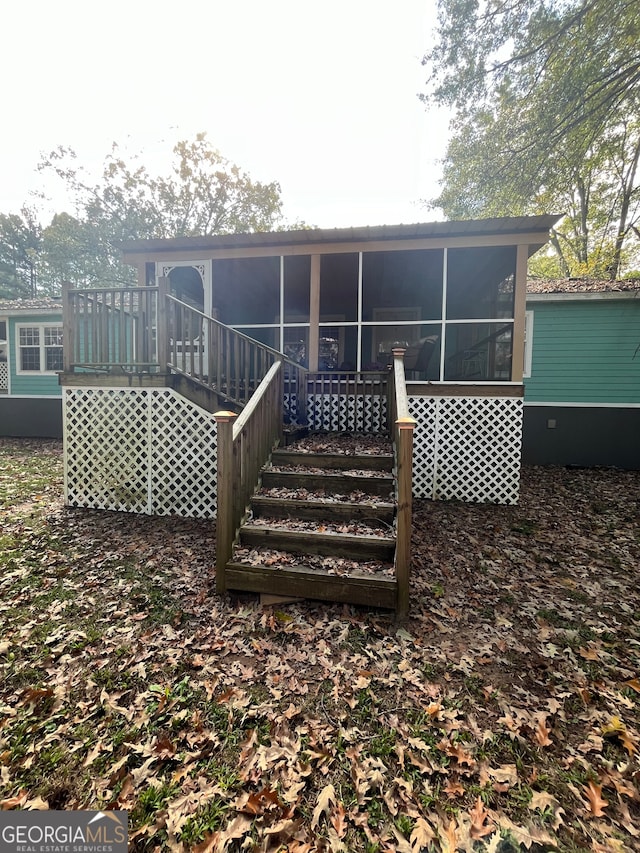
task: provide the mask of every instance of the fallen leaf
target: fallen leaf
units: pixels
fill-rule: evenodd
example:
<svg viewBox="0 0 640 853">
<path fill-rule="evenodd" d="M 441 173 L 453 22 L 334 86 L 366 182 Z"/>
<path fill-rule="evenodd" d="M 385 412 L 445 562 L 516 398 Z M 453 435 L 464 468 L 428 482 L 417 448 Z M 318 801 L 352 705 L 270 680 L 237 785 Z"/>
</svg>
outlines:
<svg viewBox="0 0 640 853">
<path fill-rule="evenodd" d="M 335 804 L 337 799 L 335 790 L 333 784 L 328 784 L 323 788 L 318 797 L 317 802 L 312 815 L 311 828 L 314 829 L 318 826 L 320 819 L 323 814 L 327 814 L 332 803 Z"/>
<path fill-rule="evenodd" d="M 601 785 L 596 785 L 592 780 L 587 785 L 583 786 L 583 790 L 586 794 L 588 802 L 586 810 L 589 812 L 591 817 L 604 817 L 604 809 L 610 804 L 602 798 L 602 789 Z"/>
<path fill-rule="evenodd" d="M 471 826 L 470 833 L 472 839 L 477 840 L 493 832 L 493 825 L 484 825 L 489 815 L 479 795 L 473 808 L 468 812 L 471 819 Z"/>
<path fill-rule="evenodd" d="M 422 817 L 418 817 L 415 822 L 410 838 L 410 842 L 411 848 L 414 853 L 418 853 L 424 848 L 428 848 L 431 843 L 436 839 L 436 835 L 430 823 Z"/>
</svg>

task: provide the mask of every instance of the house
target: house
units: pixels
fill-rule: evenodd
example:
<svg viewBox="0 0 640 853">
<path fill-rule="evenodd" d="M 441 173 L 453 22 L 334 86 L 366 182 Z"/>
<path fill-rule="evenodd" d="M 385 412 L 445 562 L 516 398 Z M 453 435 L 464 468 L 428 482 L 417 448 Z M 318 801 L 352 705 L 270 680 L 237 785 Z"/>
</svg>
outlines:
<svg viewBox="0 0 640 853">
<path fill-rule="evenodd" d="M 384 373 L 394 345 L 422 351 L 421 364 L 407 362 L 410 411 L 416 420 L 414 496 L 513 503 L 517 501 L 521 446 L 526 270 L 528 257 L 546 243 L 553 215 L 364 228 L 315 230 L 137 241 L 123 245 L 124 260 L 138 269 L 138 288 L 68 292 L 65 308 L 65 344 L 69 353 L 62 378 L 68 451 L 86 460 L 88 446 L 97 454 L 99 413 L 104 411 L 106 448 L 112 448 L 113 422 L 122 416 L 126 436 L 147 443 L 140 406 L 160 406 L 150 416 L 163 437 L 161 488 L 137 449 L 133 468 L 122 472 L 121 482 L 151 482 L 131 502 L 120 485 L 115 493 L 82 470 L 80 489 L 68 462 L 68 501 L 72 504 L 149 512 L 215 513 L 213 491 L 202 483 L 216 467 L 204 423 L 210 417 L 203 392 L 217 390 L 212 407 L 232 407 L 260 378 L 265 365 L 247 365 L 235 388 L 219 394 L 241 356 L 240 341 L 259 341 L 264 353 L 279 352 L 314 378 L 305 389 L 309 423 L 316 428 L 383 429 L 387 412 L 383 403 L 362 406 L 357 423 L 347 424 L 348 395 L 328 387 L 339 375 L 364 377 Z M 193 424 L 191 462 L 183 457 L 183 417 Z M 177 500 L 175 481 L 190 483 L 186 501 Z M 96 459 L 98 472 L 106 465 L 116 481 L 118 468 Z M 166 281 L 167 296 L 159 296 L 158 283 Z"/>
<path fill-rule="evenodd" d="M 601 281 L 571 279 L 556 281 L 528 281 L 524 385 L 523 462 L 531 464 L 555 464 L 587 466 L 615 466 L 634 469 L 640 468 L 640 281 Z"/>
<path fill-rule="evenodd" d="M 412 496 L 512 504 L 518 500 L 521 456 L 527 260 L 546 243 L 556 216 L 538 216 L 475 221 L 136 241 L 123 246 L 124 260 L 138 270 L 136 287 L 63 290 L 64 362 L 62 374 L 65 445 L 65 495 L 67 505 L 145 513 L 216 517 L 216 588 L 290 594 L 292 589 L 310 597 L 408 610 Z M 234 541 L 255 537 L 246 512 L 275 445 L 282 445 L 285 420 L 288 428 L 391 434 L 395 454 L 382 478 L 394 492 L 395 519 L 385 553 L 392 553 L 392 576 L 337 576 L 328 569 L 304 565 L 276 571 L 258 562 L 248 566 L 232 560 Z M 335 546 L 335 536 L 317 530 L 312 553 Z M 343 543 L 359 554 L 374 546 L 356 533 Z M 307 548 L 312 534 L 286 534 Z"/>
<path fill-rule="evenodd" d="M 57 374 L 62 368 L 63 355 L 62 340 L 62 305 L 60 299 L 43 298 L 24 300 L 0 300 L 0 436 L 47 437 L 62 437 L 62 397 Z"/>
</svg>

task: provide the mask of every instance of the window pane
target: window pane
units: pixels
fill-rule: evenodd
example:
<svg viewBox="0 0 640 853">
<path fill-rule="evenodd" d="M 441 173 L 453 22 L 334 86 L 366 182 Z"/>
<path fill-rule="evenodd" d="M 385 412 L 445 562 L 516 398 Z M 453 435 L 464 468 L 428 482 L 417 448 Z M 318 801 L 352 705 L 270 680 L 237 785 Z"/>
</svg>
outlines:
<svg viewBox="0 0 640 853">
<path fill-rule="evenodd" d="M 248 258 L 213 261 L 213 308 L 219 312 L 216 316 L 227 325 L 267 324 L 279 322 L 280 304 L 280 257 L 269 258 Z"/>
<path fill-rule="evenodd" d="M 381 313 L 403 305 L 405 310 L 412 309 L 417 320 L 435 320 L 441 318 L 442 306 L 443 250 L 414 250 L 403 252 L 369 252 L 363 254 L 363 320 L 368 321 L 383 319 Z"/>
<path fill-rule="evenodd" d="M 38 346 L 40 341 L 39 332 L 39 327 L 21 327 L 19 330 L 19 338 L 20 346 Z"/>
<path fill-rule="evenodd" d="M 516 247 L 488 248 L 453 249 L 448 251 L 447 272 L 447 300 L 446 313 L 447 319 L 496 318 L 512 318 L 513 314 L 516 253 Z"/>
<path fill-rule="evenodd" d="M 45 327 L 44 331 L 45 337 L 45 346 L 62 346 L 62 327 Z"/>
<path fill-rule="evenodd" d="M 511 369 L 513 324 L 489 323 L 469 323 L 465 324 L 446 324 L 445 371 L 444 381 L 509 381 L 511 377 Z"/>
<path fill-rule="evenodd" d="M 412 372 L 409 378 L 435 380 L 439 379 L 441 324 L 414 324 L 402 326 L 383 326 L 363 327 L 362 340 L 362 361 L 364 369 L 372 369 L 383 368 L 392 362 L 392 349 L 396 347 L 405 347 L 405 369 Z"/>
<path fill-rule="evenodd" d="M 289 256 L 284 258 L 284 323 L 308 320 L 310 311 L 310 289 L 311 261 L 310 256 Z"/>
<path fill-rule="evenodd" d="M 55 347 L 47 347 L 45 351 L 46 355 L 46 371 L 63 371 L 63 352 L 62 347 Z"/>
<path fill-rule="evenodd" d="M 254 327 L 250 328 L 246 327 L 236 327 L 241 333 L 271 348 L 279 350 L 279 329 Z"/>
<path fill-rule="evenodd" d="M 308 366 L 308 349 L 309 329 L 300 327 L 284 328 L 284 354 L 289 358 L 301 365 Z"/>
<path fill-rule="evenodd" d="M 359 258 L 357 253 L 333 255 L 322 255 L 321 260 L 320 285 L 320 317 L 326 316 L 352 322 L 357 320 L 358 292 L 358 274 Z"/>
<path fill-rule="evenodd" d="M 20 366 L 22 371 L 40 371 L 40 351 L 39 347 L 20 347 Z"/>
</svg>

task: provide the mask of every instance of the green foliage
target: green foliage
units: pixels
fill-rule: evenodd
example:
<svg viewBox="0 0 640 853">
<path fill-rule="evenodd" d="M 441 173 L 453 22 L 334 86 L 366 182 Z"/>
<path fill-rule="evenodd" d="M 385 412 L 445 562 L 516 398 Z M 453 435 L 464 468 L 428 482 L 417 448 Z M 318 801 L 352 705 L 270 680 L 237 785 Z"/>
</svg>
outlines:
<svg viewBox="0 0 640 853">
<path fill-rule="evenodd" d="M 20 215 L 14 214 L 8 215 L 0 214 L 0 298 L 28 298 L 36 295 L 37 261 L 42 237 L 40 228 L 29 210 L 23 209 Z"/>
<path fill-rule="evenodd" d="M 120 262 L 120 243 L 131 240 L 274 230 L 281 222 L 280 188 L 277 182 L 265 183 L 254 181 L 236 165 L 224 159 L 201 132 L 193 141 L 181 141 L 174 146 L 172 163 L 168 175 L 154 175 L 143 162 L 143 155 L 126 156 L 115 143 L 105 160 L 101 177 L 97 181 L 85 173 L 72 150 L 61 146 L 40 162 L 40 171 L 57 174 L 73 201 L 75 215 L 65 212 L 57 213 L 46 227 L 41 226 L 34 211 L 23 209 L 20 214 L 0 215 L 0 298 L 27 297 L 59 293 L 62 280 L 71 281 L 75 286 L 116 285 L 135 281 L 136 271 Z"/>
<path fill-rule="evenodd" d="M 423 61 L 429 68 L 429 90 L 423 100 L 449 104 L 458 110 L 444 164 L 442 191 L 433 203 L 452 218 L 554 212 L 567 214 L 552 236 L 559 274 L 617 277 L 621 267 L 632 262 L 625 252 L 638 252 L 640 125 L 640 100 L 637 83 L 640 78 L 640 6 L 627 0 L 574 0 L 565 4 L 554 0 L 516 0 L 514 4 L 478 3 L 468 0 L 439 0 L 439 39 Z"/>
</svg>

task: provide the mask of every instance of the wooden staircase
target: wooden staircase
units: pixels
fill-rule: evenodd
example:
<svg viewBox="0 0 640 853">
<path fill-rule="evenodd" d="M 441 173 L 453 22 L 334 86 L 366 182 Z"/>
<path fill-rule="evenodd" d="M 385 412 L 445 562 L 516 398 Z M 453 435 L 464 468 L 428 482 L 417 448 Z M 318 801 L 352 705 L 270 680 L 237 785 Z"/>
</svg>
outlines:
<svg viewBox="0 0 640 853">
<path fill-rule="evenodd" d="M 309 437 L 287 449 L 276 449 L 261 474 L 261 486 L 251 500 L 249 514 L 239 530 L 238 542 L 226 567 L 227 588 L 263 593 L 344 602 L 396 609 L 397 599 L 394 559 L 396 545 L 393 458 L 391 443 L 383 437 L 322 434 Z"/>
</svg>

